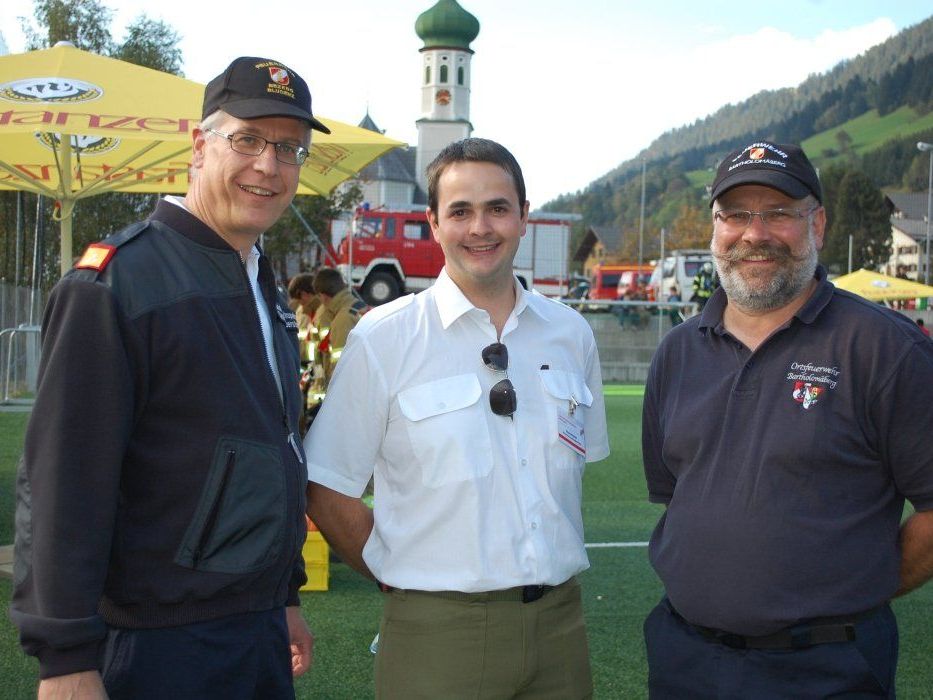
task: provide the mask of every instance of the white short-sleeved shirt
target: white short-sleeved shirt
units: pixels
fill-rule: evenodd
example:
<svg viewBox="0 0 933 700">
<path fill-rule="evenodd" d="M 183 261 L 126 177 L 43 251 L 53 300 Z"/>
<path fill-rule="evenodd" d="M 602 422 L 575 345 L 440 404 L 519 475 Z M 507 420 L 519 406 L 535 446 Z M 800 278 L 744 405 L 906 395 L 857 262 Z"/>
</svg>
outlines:
<svg viewBox="0 0 933 700">
<path fill-rule="evenodd" d="M 485 367 L 481 350 L 498 339 L 487 312 L 473 306 L 443 270 L 432 288 L 369 311 L 351 333 L 322 408 L 305 439 L 310 480 L 354 498 L 362 494 L 371 476 L 375 477 L 375 526 L 363 550 L 364 559 L 377 579 L 393 587 L 426 590 L 491 591 L 520 585 L 561 583 L 589 566 L 584 547 L 581 507 L 583 462 L 604 459 L 609 453 L 599 360 L 592 329 L 576 311 L 516 285 L 517 301 L 499 339 L 508 347 L 508 375 L 517 393 L 517 409 L 512 419 L 491 413 L 488 392 L 504 375 Z M 585 458 L 563 443 L 558 431 L 576 403 L 571 417 L 584 426 Z"/>
</svg>

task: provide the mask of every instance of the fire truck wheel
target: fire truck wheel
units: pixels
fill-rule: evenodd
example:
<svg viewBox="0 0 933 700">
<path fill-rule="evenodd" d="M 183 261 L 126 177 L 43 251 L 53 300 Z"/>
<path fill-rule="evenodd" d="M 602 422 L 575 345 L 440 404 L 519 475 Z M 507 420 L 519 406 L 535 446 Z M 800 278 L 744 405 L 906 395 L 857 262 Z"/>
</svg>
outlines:
<svg viewBox="0 0 933 700">
<path fill-rule="evenodd" d="M 385 272 L 373 272 L 367 278 L 362 289 L 362 296 L 367 303 L 372 306 L 376 306 L 393 300 L 399 296 L 400 292 L 400 287 L 399 282 L 396 277 L 389 273 Z"/>
</svg>

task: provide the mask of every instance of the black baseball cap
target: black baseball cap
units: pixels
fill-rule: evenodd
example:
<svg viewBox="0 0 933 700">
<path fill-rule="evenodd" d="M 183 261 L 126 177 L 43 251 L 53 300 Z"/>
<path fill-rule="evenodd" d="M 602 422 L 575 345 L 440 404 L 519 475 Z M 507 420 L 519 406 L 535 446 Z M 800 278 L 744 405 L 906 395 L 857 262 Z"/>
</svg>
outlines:
<svg viewBox="0 0 933 700">
<path fill-rule="evenodd" d="M 720 163 L 710 194 L 709 206 L 726 191 L 739 185 L 756 184 L 774 188 L 795 199 L 802 199 L 811 193 L 822 205 L 822 191 L 818 175 L 803 150 L 798 146 L 759 141 L 731 153 Z"/>
<path fill-rule="evenodd" d="M 309 123 L 311 128 L 329 134 L 330 130 L 313 116 L 311 110 L 311 96 L 306 82 L 295 72 L 278 61 L 256 57 L 239 57 L 232 62 L 223 73 L 211 80 L 206 87 L 202 111 L 202 119 L 220 109 L 236 118 L 249 119 L 265 117 L 293 117 Z"/>
</svg>

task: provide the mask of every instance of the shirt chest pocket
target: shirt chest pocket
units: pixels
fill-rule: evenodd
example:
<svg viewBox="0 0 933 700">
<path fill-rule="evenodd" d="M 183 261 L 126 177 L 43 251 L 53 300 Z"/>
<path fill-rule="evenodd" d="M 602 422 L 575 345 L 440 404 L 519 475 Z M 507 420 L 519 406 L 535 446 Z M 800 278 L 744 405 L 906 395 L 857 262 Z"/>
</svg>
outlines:
<svg viewBox="0 0 933 700">
<path fill-rule="evenodd" d="M 554 369 L 541 369 L 539 373 L 547 400 L 545 408 L 547 421 L 548 441 L 551 452 L 549 461 L 556 466 L 564 468 L 582 468 L 585 458 L 561 439 L 562 429 L 567 438 L 576 443 L 573 435 L 567 432 L 567 424 L 561 424 L 560 416 L 567 418 L 581 426 L 585 423 L 585 414 L 593 402 L 593 396 L 582 375 L 574 372 Z M 585 449 L 585 434 L 582 434 L 582 445 Z"/>
<path fill-rule="evenodd" d="M 448 484 L 473 480 L 487 475 L 492 470 L 492 457 L 491 442 L 480 382 L 474 374 L 463 374 L 436 380 L 408 388 L 398 394 L 398 403 L 414 456 L 421 471 L 423 485 L 434 488 Z"/>
</svg>

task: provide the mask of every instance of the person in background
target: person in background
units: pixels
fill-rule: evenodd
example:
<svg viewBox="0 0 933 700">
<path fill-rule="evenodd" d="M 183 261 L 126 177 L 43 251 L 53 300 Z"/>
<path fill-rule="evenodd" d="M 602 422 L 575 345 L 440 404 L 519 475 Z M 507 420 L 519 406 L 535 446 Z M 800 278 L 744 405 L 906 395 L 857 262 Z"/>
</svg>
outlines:
<svg viewBox="0 0 933 700">
<path fill-rule="evenodd" d="M 314 273 L 299 273 L 292 278 L 288 285 L 289 305 L 295 312 L 298 329 L 299 354 L 301 366 L 299 386 L 302 395 L 303 409 L 299 426 L 302 436 L 306 431 L 310 420 L 319 403 L 318 399 L 314 398 L 315 368 L 321 366 L 316 350 L 319 340 L 317 330 L 312 321 L 321 305 L 321 299 L 313 290 Z"/>
<path fill-rule="evenodd" d="M 304 328 L 313 318 L 321 303 L 320 297 L 315 292 L 313 287 L 314 273 L 298 273 L 290 280 L 288 286 L 288 294 L 291 308 L 293 302 L 296 307 L 295 312 L 298 320 L 299 328 Z"/>
<path fill-rule="evenodd" d="M 315 275 L 312 283 L 315 294 L 320 301 L 320 305 L 312 321 L 313 335 L 313 379 L 307 393 L 308 419 L 313 420 L 320 408 L 321 403 L 325 398 L 328 385 L 336 364 L 340 357 L 350 332 L 368 308 L 366 304 L 354 295 L 337 270 L 325 267 L 320 269 Z"/>
<path fill-rule="evenodd" d="M 43 323 L 43 350 L 36 399 L 17 483 L 15 567 L 11 614 L 26 652 L 39 659 L 39 698 L 294 698 L 293 679 L 310 667 L 313 638 L 300 611 L 298 589 L 306 580 L 301 552 L 305 536 L 305 459 L 298 432 L 299 414 L 297 324 L 256 241 L 292 202 L 314 130 L 329 132 L 312 114 L 308 84 L 289 67 L 268 58 L 240 57 L 206 86 L 201 123 L 193 130 L 192 182 L 185 198 L 165 197 L 150 217 L 92 245 L 52 292 Z"/>
<path fill-rule="evenodd" d="M 304 442 L 310 458 L 309 515 L 343 560 L 378 583 L 385 596 L 375 672 L 376 698 L 589 698 L 592 684 L 577 574 L 588 566 L 582 530 L 581 501 L 583 464 L 607 457 L 608 447 L 599 360 L 592 330 L 577 311 L 522 288 L 511 267 L 525 228 L 529 209 L 520 166 L 501 144 L 474 137 L 448 145 L 428 167 L 428 220 L 445 256 L 445 266 L 432 288 L 370 310 L 351 332 L 322 407 Z M 368 509 L 359 499 L 372 475 L 375 479 L 375 511 Z"/>
<path fill-rule="evenodd" d="M 693 292 L 690 301 L 697 303 L 699 311 L 702 311 L 708 301 L 719 284 L 714 271 L 713 263 L 707 261 L 703 263 L 700 269 L 694 277 L 692 285 Z"/>
<path fill-rule="evenodd" d="M 930 337 L 930 331 L 926 328 L 924 320 L 921 318 L 916 318 L 916 324 L 920 330 L 925 336 Z"/>
<path fill-rule="evenodd" d="M 929 387 L 933 385 L 933 347 L 907 318 L 834 287 L 817 261 L 827 223 L 819 178 L 800 147 L 761 141 L 732 152 L 722 161 L 712 187 L 712 251 L 721 282 L 702 312 L 671 331 L 663 340 L 649 370 L 643 417 L 643 454 L 650 501 L 667 506 L 649 542 L 649 557 L 664 586 L 666 595 L 645 622 L 650 698 L 894 697 L 899 634 L 889 600 L 919 587 L 933 575 L 933 452 L 929 448 L 933 417 L 928 408 Z M 901 524 L 906 497 L 916 511 Z"/>
<path fill-rule="evenodd" d="M 333 373 L 334 368 L 341 355 L 349 334 L 367 309 L 367 305 L 353 294 L 352 290 L 347 286 L 339 272 L 332 268 L 321 268 L 315 276 L 313 283 L 314 290 L 321 301 L 321 309 L 316 318 L 318 331 L 321 344 L 327 344 L 322 350 L 324 354 L 324 392 Z"/>
<path fill-rule="evenodd" d="M 683 322 L 683 317 L 681 311 L 681 307 L 675 306 L 669 308 L 668 313 L 672 327 L 676 326 Z M 672 285 L 669 289 L 668 300 L 670 302 L 681 302 L 681 296 L 676 285 Z"/>
</svg>

